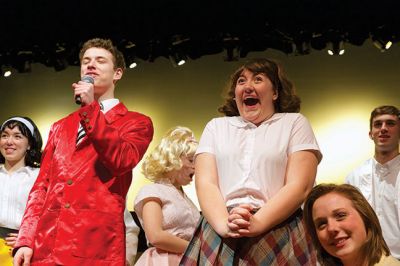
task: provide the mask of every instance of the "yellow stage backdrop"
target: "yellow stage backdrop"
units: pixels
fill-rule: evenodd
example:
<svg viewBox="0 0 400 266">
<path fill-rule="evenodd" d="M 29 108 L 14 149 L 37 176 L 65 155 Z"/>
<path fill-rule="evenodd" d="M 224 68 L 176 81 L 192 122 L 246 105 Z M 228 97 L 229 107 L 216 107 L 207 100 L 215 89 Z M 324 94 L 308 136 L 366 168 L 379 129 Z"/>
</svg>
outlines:
<svg viewBox="0 0 400 266">
<path fill-rule="evenodd" d="M 276 50 L 267 50 L 263 52 L 249 53 L 248 58 L 257 57 L 267 57 L 274 58 L 282 62 L 290 79 L 293 81 L 302 100 L 302 112 L 311 122 L 324 156 L 318 171 L 317 182 L 342 182 L 345 176 L 355 167 L 372 155 L 373 146 L 368 136 L 369 126 L 368 121 L 370 112 L 375 106 L 387 104 L 400 106 L 400 76 L 397 72 L 400 68 L 400 47 L 397 45 L 384 53 L 379 52 L 371 43 L 366 42 L 363 47 L 348 46 L 344 56 L 330 56 L 324 51 L 312 51 L 311 55 L 303 56 L 286 55 Z M 116 97 L 120 99 L 131 109 L 147 114 L 152 118 L 155 129 L 154 139 L 148 150 L 153 149 L 163 135 L 168 129 L 177 125 L 187 126 L 195 132 L 196 138 L 200 138 L 204 126 L 211 118 L 218 116 L 217 107 L 223 102 L 221 94 L 231 73 L 247 59 L 242 59 L 237 62 L 223 62 L 224 53 L 202 57 L 175 69 L 166 58 L 159 58 L 153 63 L 141 62 L 136 69 L 127 70 L 115 91 Z M 35 64 L 31 73 L 15 75 L 7 79 L 0 78 L 0 88 L 2 95 L 0 99 L 0 115 L 1 121 L 12 115 L 20 115 L 32 117 L 37 123 L 46 141 L 50 124 L 76 109 L 73 99 L 71 83 L 79 79 L 79 67 L 70 67 L 63 71 L 57 72 L 42 65 Z M 127 200 L 128 208 L 132 210 L 134 198 L 139 188 L 148 181 L 142 176 L 140 163 L 133 172 L 134 178 Z M 186 189 L 191 198 L 197 203 L 194 187 L 189 185 Z"/>
</svg>

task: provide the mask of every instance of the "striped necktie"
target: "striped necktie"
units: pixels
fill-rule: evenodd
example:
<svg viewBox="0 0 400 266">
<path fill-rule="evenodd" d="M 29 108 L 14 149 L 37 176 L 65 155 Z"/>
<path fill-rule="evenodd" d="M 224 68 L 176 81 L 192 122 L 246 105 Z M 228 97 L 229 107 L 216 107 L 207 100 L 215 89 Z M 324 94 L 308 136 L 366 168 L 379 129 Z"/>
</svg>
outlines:
<svg viewBox="0 0 400 266">
<path fill-rule="evenodd" d="M 84 129 L 81 124 L 80 122 L 79 125 L 77 137 L 76 144 L 78 145 L 82 139 L 86 136 L 86 133 Z M 104 107 L 102 103 L 100 103 L 100 110 L 104 111 Z"/>
</svg>

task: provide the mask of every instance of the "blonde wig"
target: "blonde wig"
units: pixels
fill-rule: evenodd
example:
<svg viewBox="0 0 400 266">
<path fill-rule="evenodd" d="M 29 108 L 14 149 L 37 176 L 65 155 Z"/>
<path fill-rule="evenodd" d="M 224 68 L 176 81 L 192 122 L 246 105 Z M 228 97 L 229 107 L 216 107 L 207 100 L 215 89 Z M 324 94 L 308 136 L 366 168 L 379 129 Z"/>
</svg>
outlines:
<svg viewBox="0 0 400 266">
<path fill-rule="evenodd" d="M 145 159 L 142 165 L 143 174 L 150 180 L 155 181 L 165 179 L 167 173 L 173 170 L 180 170 L 183 166 L 181 156 L 192 157 L 197 149 L 198 143 L 195 139 L 192 131 L 189 128 L 178 126 L 171 129 L 165 134 L 160 143 Z"/>
</svg>

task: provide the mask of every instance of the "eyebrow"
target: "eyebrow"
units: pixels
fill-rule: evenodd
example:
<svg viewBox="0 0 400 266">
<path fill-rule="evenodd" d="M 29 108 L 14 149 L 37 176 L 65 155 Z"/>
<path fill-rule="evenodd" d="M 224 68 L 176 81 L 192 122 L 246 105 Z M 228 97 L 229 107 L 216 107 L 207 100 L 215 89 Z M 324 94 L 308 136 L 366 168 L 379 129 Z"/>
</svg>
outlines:
<svg viewBox="0 0 400 266">
<path fill-rule="evenodd" d="M 93 58 L 97 59 L 108 59 L 104 56 L 96 56 Z M 82 60 L 89 59 L 91 59 L 93 57 L 85 56 L 85 58 L 84 56 Z"/>
<path fill-rule="evenodd" d="M 335 209 L 330 212 L 331 213 L 335 214 L 342 211 L 350 212 L 345 208 L 341 207 L 336 209 Z M 317 219 L 313 219 L 314 223 L 317 221 L 322 220 L 327 218 L 319 217 L 315 218 Z"/>
<path fill-rule="evenodd" d="M 373 123 L 380 122 L 392 122 L 396 123 L 398 121 L 394 119 L 376 119 L 378 120 L 374 120 Z"/>
<path fill-rule="evenodd" d="M 316 224 L 322 221 L 326 220 L 326 218 L 319 217 L 315 219 L 313 219 L 314 224 Z"/>
</svg>

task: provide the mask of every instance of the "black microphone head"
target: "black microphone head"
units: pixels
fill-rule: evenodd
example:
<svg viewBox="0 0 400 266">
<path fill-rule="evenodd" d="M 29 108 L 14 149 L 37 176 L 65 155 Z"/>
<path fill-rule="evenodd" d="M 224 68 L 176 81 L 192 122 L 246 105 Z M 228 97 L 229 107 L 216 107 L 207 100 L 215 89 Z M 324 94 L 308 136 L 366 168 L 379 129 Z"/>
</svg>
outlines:
<svg viewBox="0 0 400 266">
<path fill-rule="evenodd" d="M 94 78 L 90 76 L 86 75 L 82 77 L 81 80 L 81 81 L 89 83 L 94 84 Z"/>
</svg>

